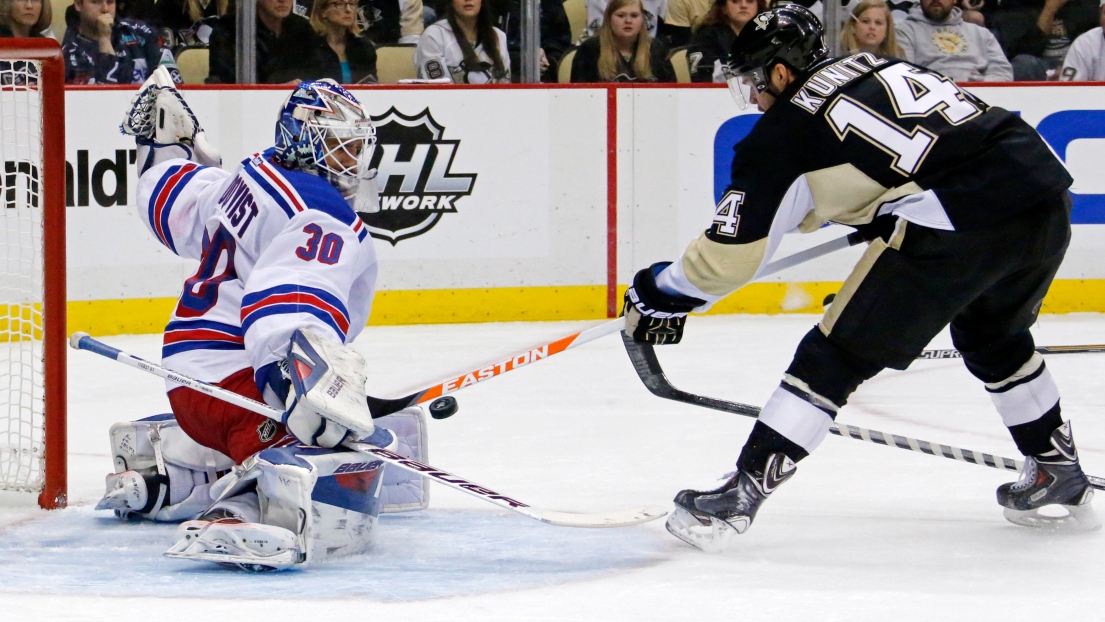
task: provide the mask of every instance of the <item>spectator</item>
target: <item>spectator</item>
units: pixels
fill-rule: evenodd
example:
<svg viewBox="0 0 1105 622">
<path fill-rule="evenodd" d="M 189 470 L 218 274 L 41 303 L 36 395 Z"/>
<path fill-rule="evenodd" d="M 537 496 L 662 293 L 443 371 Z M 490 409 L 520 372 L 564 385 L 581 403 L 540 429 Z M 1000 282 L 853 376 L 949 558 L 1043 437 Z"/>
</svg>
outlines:
<svg viewBox="0 0 1105 622">
<path fill-rule="evenodd" d="M 416 44 L 424 30 L 423 17 L 425 10 L 423 0 L 359 0 L 356 9 L 356 21 L 363 35 L 376 45 Z M 313 0 L 295 0 L 294 12 L 299 15 L 308 16 L 312 14 Z"/>
<path fill-rule="evenodd" d="M 1105 0 L 1101 0 L 1099 11 L 1099 26 L 1091 29 L 1076 38 L 1071 45 L 1063 64 L 1058 78 L 1063 81 L 1105 81 L 1105 29 Z"/>
<path fill-rule="evenodd" d="M 563 0 L 540 0 L 539 30 L 540 46 L 539 59 L 542 81 L 556 82 L 558 62 L 571 45 L 571 27 L 563 5 Z M 521 0 L 501 0 L 490 4 L 493 10 L 499 17 L 497 26 L 506 33 L 511 70 L 512 81 L 520 82 L 522 28 L 521 21 Z"/>
<path fill-rule="evenodd" d="M 167 64 L 177 84 L 182 80 L 170 50 L 160 46 L 157 33 L 144 23 L 127 19 L 116 19 L 116 0 L 74 0 L 73 7 L 77 20 L 67 28 L 62 46 L 65 63 L 65 78 L 67 84 L 141 84 L 159 64 Z"/>
<path fill-rule="evenodd" d="M 994 35 L 984 28 L 962 21 L 960 8 L 954 6 L 955 0 L 921 0 L 920 5 L 912 10 L 904 21 L 896 27 L 898 42 L 904 53 L 904 60 L 937 71 L 957 82 L 1000 81 L 1009 81 L 1013 79 L 1012 67 L 1004 55 Z"/>
<path fill-rule="evenodd" d="M 842 32 L 843 49 L 848 53 L 867 52 L 880 57 L 902 59 L 905 55 L 897 42 L 893 18 L 889 7 L 883 0 L 863 0 L 853 8 Z"/>
<path fill-rule="evenodd" d="M 361 35 L 361 29 L 356 19 L 356 3 L 352 0 L 316 0 L 311 14 L 310 25 L 318 35 L 314 43 L 314 53 L 310 59 L 308 68 L 301 77 L 305 79 L 330 78 L 342 84 L 377 82 L 376 51 L 373 43 Z"/>
<path fill-rule="evenodd" d="M 603 22 L 596 36 L 586 40 L 579 46 L 571 67 L 571 83 L 622 82 L 676 82 L 674 70 L 668 58 L 668 49 L 661 41 L 652 39 L 645 25 L 645 16 L 641 0 L 611 0 L 603 17 Z"/>
<path fill-rule="evenodd" d="M 647 31 L 651 37 L 656 38 L 663 24 L 662 16 L 666 15 L 668 11 L 668 0 L 642 0 L 642 10 Z M 587 9 L 587 21 L 586 36 L 591 37 L 596 35 L 603 24 L 603 20 L 610 0 L 586 0 L 585 4 Z"/>
<path fill-rule="evenodd" d="M 208 0 L 204 3 L 199 0 L 158 0 L 155 6 L 156 22 L 161 29 L 165 45 L 177 53 L 188 48 L 208 46 L 212 29 L 218 18 L 226 14 L 229 6 L 229 0 Z"/>
<path fill-rule="evenodd" d="M 669 0 L 666 12 L 663 16 L 663 25 L 660 30 L 660 36 L 670 47 L 680 47 L 690 43 L 692 33 L 714 5 L 710 0 Z"/>
<path fill-rule="evenodd" d="M 766 0 L 714 0 L 709 9 L 691 38 L 691 48 L 688 58 L 691 74 L 692 82 L 726 82 L 721 68 L 725 63 L 734 40 L 746 24 L 757 14 L 766 9 Z"/>
<path fill-rule="evenodd" d="M 18 37 L 22 38 L 41 37 L 43 32 L 50 28 L 52 16 L 51 6 L 48 0 L 0 0 L 0 37 Z"/>
<path fill-rule="evenodd" d="M 998 4 L 988 15 L 987 24 L 994 33 L 1013 66 L 1014 80 L 1046 80 L 1056 74 L 1074 39 L 1098 24 L 1098 0 L 1008 0 Z"/>
<path fill-rule="evenodd" d="M 510 60 L 506 54 L 508 47 L 505 33 L 494 26 L 491 8 L 481 0 L 446 0 L 442 7 L 443 18 L 426 29 L 419 41 L 414 58 L 414 64 L 420 78 L 450 77 L 453 82 L 470 84 L 505 83 L 510 81 Z"/>
<path fill-rule="evenodd" d="M 293 0 L 256 0 L 256 74 L 258 83 L 283 83 L 293 79 L 296 70 L 311 53 L 311 42 L 315 36 L 307 20 L 292 13 Z M 211 34 L 210 43 L 210 74 L 206 82 L 211 83 L 233 84 L 237 82 L 236 69 L 236 11 L 230 7 L 226 14 L 219 19 Z"/>
</svg>

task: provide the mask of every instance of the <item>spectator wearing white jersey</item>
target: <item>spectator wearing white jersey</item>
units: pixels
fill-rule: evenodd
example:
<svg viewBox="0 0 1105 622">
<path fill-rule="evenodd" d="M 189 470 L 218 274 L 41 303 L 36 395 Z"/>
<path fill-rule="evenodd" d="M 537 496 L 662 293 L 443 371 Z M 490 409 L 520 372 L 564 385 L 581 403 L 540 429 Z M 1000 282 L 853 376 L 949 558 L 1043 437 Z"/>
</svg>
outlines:
<svg viewBox="0 0 1105 622">
<path fill-rule="evenodd" d="M 493 17 L 489 6 L 481 0 L 447 0 L 442 7 L 443 18 L 427 28 L 421 37 L 415 52 L 414 64 L 420 78 L 429 79 L 449 77 L 454 83 L 477 84 L 510 82 L 510 67 L 506 36 L 503 31 L 493 26 Z"/>
<path fill-rule="evenodd" d="M 1059 74 L 1059 80 L 1064 81 L 1105 81 L 1105 0 L 1101 0 L 1099 15 L 1100 26 L 1091 29 L 1076 38 L 1068 51 Z"/>
</svg>

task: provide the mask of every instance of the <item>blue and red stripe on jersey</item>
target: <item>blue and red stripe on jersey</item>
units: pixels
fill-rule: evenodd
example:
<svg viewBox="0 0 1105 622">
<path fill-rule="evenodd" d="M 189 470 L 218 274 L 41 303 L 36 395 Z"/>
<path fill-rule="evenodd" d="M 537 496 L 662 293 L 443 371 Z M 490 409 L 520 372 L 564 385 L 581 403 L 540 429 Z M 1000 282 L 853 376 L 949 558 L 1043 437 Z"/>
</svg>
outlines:
<svg viewBox="0 0 1105 622">
<path fill-rule="evenodd" d="M 244 330 L 240 327 L 223 323 L 206 320 L 198 320 L 184 321 L 177 320 L 169 323 L 166 328 L 164 337 L 162 359 L 183 352 L 201 349 L 210 350 L 244 350 Z"/>
<path fill-rule="evenodd" d="M 284 169 L 273 164 L 271 160 L 272 150 L 270 149 L 243 162 L 243 170 L 279 205 L 289 218 L 300 212 L 310 209 L 321 211 L 352 228 L 359 241 L 363 242 L 368 235 L 368 230 L 361 219 L 336 189 L 323 177 L 297 170 Z"/>
<path fill-rule="evenodd" d="M 181 165 L 170 166 L 162 175 L 154 189 L 149 202 L 148 211 L 148 218 L 155 234 L 162 243 L 175 253 L 176 251 L 168 221 L 173 204 L 183 189 L 195 174 L 205 167 L 192 163 Z"/>
<path fill-rule="evenodd" d="M 344 340 L 348 332 L 350 320 L 345 305 L 334 295 L 321 289 L 299 285 L 282 285 L 246 295 L 242 302 L 241 317 L 243 333 L 249 329 L 255 322 L 264 317 L 281 314 L 306 313 L 312 315 L 328 325 Z"/>
</svg>

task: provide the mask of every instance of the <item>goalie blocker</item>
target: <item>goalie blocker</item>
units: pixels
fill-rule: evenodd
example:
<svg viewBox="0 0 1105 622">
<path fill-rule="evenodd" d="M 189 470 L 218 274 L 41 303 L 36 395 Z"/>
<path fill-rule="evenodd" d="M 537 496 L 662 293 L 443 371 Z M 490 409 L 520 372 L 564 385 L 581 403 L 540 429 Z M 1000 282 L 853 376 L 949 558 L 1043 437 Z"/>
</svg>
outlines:
<svg viewBox="0 0 1105 622">
<path fill-rule="evenodd" d="M 109 434 L 116 472 L 106 477 L 107 491 L 96 509 L 112 509 L 119 518 L 173 522 L 204 517 L 208 520 L 190 520 L 178 531 L 179 541 L 167 552 L 168 556 L 231 564 L 254 570 L 288 567 L 362 552 L 372 545 L 378 513 L 425 510 L 430 499 L 424 478 L 400 469 L 384 469 L 385 465 L 358 452 L 305 446 L 289 438 L 252 456 L 236 467 L 231 458 L 196 443 L 184 433 L 170 414 L 113 425 Z M 420 407 L 412 407 L 378 420 L 375 440 L 382 443 L 393 437 L 389 450 L 419 461 L 427 460 L 425 416 Z M 246 538 L 254 544 L 240 547 L 240 537 L 219 540 L 231 530 L 240 535 L 245 530 L 264 537 Z M 266 551 L 262 542 L 281 542 L 280 551 Z"/>
</svg>

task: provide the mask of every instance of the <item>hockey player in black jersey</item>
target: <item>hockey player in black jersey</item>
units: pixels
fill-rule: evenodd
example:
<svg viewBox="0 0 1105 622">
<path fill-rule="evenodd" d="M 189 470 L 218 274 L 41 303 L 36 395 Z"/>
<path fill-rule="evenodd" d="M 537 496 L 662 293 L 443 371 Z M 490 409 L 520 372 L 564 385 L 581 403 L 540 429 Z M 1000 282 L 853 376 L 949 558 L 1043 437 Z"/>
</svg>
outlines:
<svg viewBox="0 0 1105 622">
<path fill-rule="evenodd" d="M 764 407 L 738 459 L 736 473 L 715 491 L 680 491 L 667 524 L 670 533 L 703 550 L 723 550 L 734 533 L 744 533 L 767 497 L 796 471 L 796 464 L 820 444 L 841 407 L 861 383 L 886 368 L 903 369 L 947 325 L 969 371 L 981 380 L 1021 452 L 1027 457 L 1020 481 L 999 487 L 997 499 L 1009 521 L 1026 526 L 1093 528 L 1099 526 L 1089 504 L 1093 491 L 1080 467 L 1069 424 L 1060 417 L 1059 393 L 1028 332 L 1067 249 L 1070 233 L 1070 176 L 1037 133 L 1014 113 L 988 105 L 940 75 L 910 64 L 864 53 L 830 59 L 817 18 L 798 5 L 785 5 L 760 14 L 737 36 L 729 59 L 730 87 L 740 106 L 756 103 L 765 114 L 735 149 L 731 183 L 716 209 L 714 223 L 673 263 L 658 263 L 637 273 L 625 297 L 626 332 L 639 342 L 678 343 L 688 311 L 704 309 L 757 277 L 787 231 L 813 232 L 828 221 L 866 229 L 873 240 L 821 321 L 803 338 L 780 385 Z M 1041 515 L 1039 508 L 1057 505 L 1067 509 L 1063 517 Z"/>
</svg>

